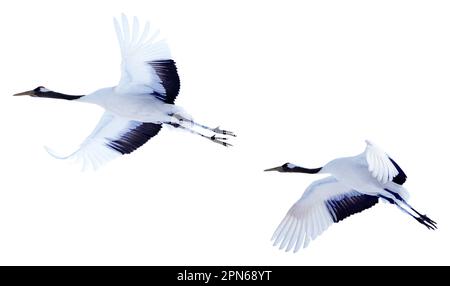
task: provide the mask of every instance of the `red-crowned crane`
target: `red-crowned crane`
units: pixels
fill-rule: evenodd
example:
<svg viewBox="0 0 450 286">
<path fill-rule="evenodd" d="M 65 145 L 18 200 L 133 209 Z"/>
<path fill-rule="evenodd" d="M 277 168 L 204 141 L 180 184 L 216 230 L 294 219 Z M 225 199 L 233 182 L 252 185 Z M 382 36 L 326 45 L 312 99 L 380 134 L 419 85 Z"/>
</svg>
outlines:
<svg viewBox="0 0 450 286">
<path fill-rule="evenodd" d="M 280 244 L 279 248 L 288 251 L 292 249 L 296 252 L 302 247 L 307 247 L 310 241 L 313 240 L 331 225 L 340 221 L 353 214 L 360 212 L 373 206 L 381 199 L 397 206 L 403 211 L 425 226 L 430 229 L 437 229 L 436 223 L 425 215 L 421 214 L 409 205 L 407 201 L 409 196 L 407 190 L 402 186 L 407 177 L 399 165 L 382 150 L 367 140 L 367 145 L 365 150 L 362 154 L 352 157 L 339 158 L 331 161 L 322 167 L 309 169 L 287 163 L 281 166 L 265 170 L 270 171 L 288 172 L 314 174 L 329 174 L 330 176 L 313 182 L 306 190 L 301 197 L 290 209 L 273 234 L 274 247 Z"/>
</svg>

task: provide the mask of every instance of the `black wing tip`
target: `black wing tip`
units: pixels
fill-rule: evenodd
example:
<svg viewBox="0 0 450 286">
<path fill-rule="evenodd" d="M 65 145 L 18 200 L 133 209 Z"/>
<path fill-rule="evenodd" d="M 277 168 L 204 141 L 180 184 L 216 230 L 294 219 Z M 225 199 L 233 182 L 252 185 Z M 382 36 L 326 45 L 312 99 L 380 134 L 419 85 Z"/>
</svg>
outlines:
<svg viewBox="0 0 450 286">
<path fill-rule="evenodd" d="M 131 129 L 120 137 L 119 139 L 113 140 L 105 144 L 108 146 L 108 147 L 122 154 L 123 155 L 131 153 L 143 145 L 151 138 L 157 135 L 162 128 L 162 124 L 147 123 L 143 123 Z"/>
<path fill-rule="evenodd" d="M 168 104 L 174 104 L 176 98 L 179 92 L 180 86 L 180 81 L 175 61 L 171 59 L 166 59 L 164 60 L 157 60 L 149 62 L 152 67 L 160 79 L 163 86 L 165 90 L 165 94 L 163 95 L 158 93 L 154 94 L 157 98 L 163 101 Z"/>
<path fill-rule="evenodd" d="M 397 184 L 402 185 L 406 182 L 407 178 L 407 176 L 405 173 L 395 161 L 391 158 L 389 158 L 390 160 L 393 164 L 399 173 L 398 174 L 398 175 L 393 178 L 392 182 L 396 183 Z"/>
<path fill-rule="evenodd" d="M 370 208 L 379 202 L 379 198 L 375 196 L 361 194 L 356 196 L 345 196 L 339 199 L 330 199 L 325 202 L 326 207 L 332 218 L 334 223 L 337 223 L 354 214 L 356 214 Z"/>
</svg>

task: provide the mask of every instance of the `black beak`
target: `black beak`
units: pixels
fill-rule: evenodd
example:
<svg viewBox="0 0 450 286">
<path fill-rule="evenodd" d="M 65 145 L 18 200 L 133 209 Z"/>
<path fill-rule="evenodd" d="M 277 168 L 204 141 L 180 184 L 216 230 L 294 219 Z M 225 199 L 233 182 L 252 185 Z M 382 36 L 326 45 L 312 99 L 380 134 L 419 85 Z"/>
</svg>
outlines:
<svg viewBox="0 0 450 286">
<path fill-rule="evenodd" d="M 32 96 L 34 95 L 34 90 L 30 90 L 28 91 L 27 91 L 15 94 L 12 96 L 23 96 L 27 95 Z"/>
<path fill-rule="evenodd" d="M 284 170 L 283 167 L 284 166 L 281 166 L 277 167 L 271 168 L 264 170 L 265 172 L 270 171 L 275 171 L 282 172 Z"/>
</svg>

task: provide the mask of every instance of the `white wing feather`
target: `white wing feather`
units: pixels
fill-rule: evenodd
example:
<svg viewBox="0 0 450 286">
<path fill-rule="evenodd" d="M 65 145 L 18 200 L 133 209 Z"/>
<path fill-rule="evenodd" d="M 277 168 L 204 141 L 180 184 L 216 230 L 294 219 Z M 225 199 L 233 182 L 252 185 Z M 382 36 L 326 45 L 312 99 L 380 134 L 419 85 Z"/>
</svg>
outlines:
<svg viewBox="0 0 450 286">
<path fill-rule="evenodd" d="M 337 181 L 334 177 L 329 177 L 313 182 L 307 189 L 301 198 L 290 209 L 283 220 L 275 231 L 272 237 L 275 246 L 280 244 L 280 250 L 285 248 L 286 252 L 292 249 L 296 252 L 301 248 L 307 247 L 309 243 L 322 233 L 333 223 L 333 219 L 327 209 L 325 202 L 328 199 L 350 192 L 350 189 Z"/>
<path fill-rule="evenodd" d="M 155 71 L 148 63 L 152 61 L 170 59 L 170 50 L 165 40 L 157 40 L 159 31 L 150 31 L 150 24 L 147 22 L 141 34 L 138 18 L 134 17 L 132 27 L 130 27 L 129 22 L 126 16 L 122 14 L 121 25 L 115 17 L 114 24 L 121 51 L 122 60 L 121 69 L 121 78 L 116 90 L 119 93 L 151 93 L 155 91 L 160 93 L 164 93 L 164 89 Z"/>
<path fill-rule="evenodd" d="M 130 121 L 114 115 L 109 112 L 105 112 L 96 127 L 80 146 L 78 150 L 67 156 L 62 156 L 55 154 L 51 149 L 46 148 L 50 155 L 58 159 L 74 159 L 77 161 L 81 161 L 83 165 L 83 169 L 96 169 L 105 163 L 113 159 L 122 155 L 121 153 L 112 149 L 107 146 L 107 143 L 117 138 L 130 129 Z"/>
<path fill-rule="evenodd" d="M 368 169 L 371 174 L 375 178 L 380 182 L 384 184 L 393 180 L 393 178 L 399 174 L 399 172 L 391 161 L 388 155 L 381 149 L 372 143 L 366 140 L 367 145 L 366 149 L 364 153 L 366 161 L 367 161 Z"/>
</svg>

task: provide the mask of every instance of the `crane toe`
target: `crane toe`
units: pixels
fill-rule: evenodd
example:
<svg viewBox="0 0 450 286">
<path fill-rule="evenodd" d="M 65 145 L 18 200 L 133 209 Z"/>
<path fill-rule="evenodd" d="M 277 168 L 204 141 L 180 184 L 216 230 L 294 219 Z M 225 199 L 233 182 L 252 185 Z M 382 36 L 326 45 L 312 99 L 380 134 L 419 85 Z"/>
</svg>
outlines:
<svg viewBox="0 0 450 286">
<path fill-rule="evenodd" d="M 225 130 L 219 128 L 219 126 L 215 128 L 212 131 L 219 134 L 228 135 L 234 137 L 236 137 L 236 133 L 235 135 L 233 132 Z"/>
</svg>

